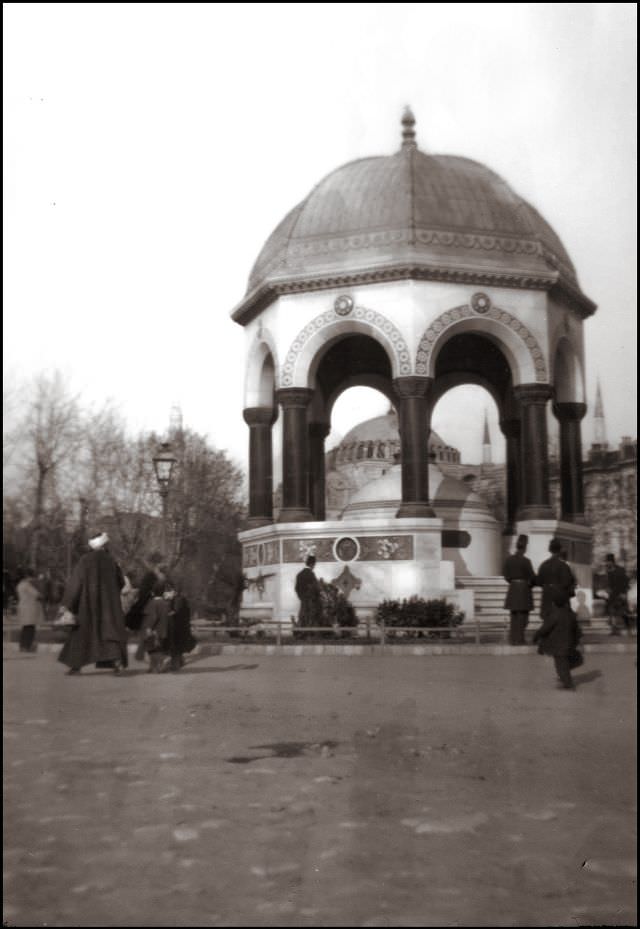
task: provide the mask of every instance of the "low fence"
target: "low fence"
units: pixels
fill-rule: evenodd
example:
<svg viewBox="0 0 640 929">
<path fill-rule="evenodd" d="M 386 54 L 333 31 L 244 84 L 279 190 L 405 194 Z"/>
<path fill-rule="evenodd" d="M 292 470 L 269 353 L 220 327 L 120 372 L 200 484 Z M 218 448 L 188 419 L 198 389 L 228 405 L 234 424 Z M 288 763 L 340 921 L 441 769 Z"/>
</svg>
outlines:
<svg viewBox="0 0 640 929">
<path fill-rule="evenodd" d="M 192 631 L 198 642 L 217 641 L 259 643 L 281 645 L 314 641 L 350 644 L 366 644 L 379 645 L 439 642 L 485 644 L 508 643 L 509 631 L 509 620 L 466 620 L 460 625 L 413 627 L 397 627 L 365 620 L 355 627 L 326 626 L 300 627 L 288 621 L 271 621 L 262 624 L 220 625 L 201 620 L 192 621 Z M 36 626 L 36 641 L 63 644 L 68 634 L 68 627 L 44 623 Z M 582 624 L 583 641 L 598 641 L 612 633 L 606 617 Z M 3 643 L 18 642 L 20 625 L 4 616 L 3 625 Z M 540 623 L 537 616 L 529 630 L 528 639 Z M 635 625 L 625 631 L 630 635 L 635 635 Z M 130 633 L 130 639 L 137 639 L 137 633 Z"/>
</svg>

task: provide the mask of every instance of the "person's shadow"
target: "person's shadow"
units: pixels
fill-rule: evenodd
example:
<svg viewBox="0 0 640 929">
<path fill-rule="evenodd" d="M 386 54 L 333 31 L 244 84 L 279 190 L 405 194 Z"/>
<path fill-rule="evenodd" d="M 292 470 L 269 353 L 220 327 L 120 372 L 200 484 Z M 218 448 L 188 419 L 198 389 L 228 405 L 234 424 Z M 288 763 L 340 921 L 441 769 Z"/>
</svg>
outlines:
<svg viewBox="0 0 640 929">
<path fill-rule="evenodd" d="M 584 684 L 592 682 L 602 676 L 602 672 L 595 668 L 594 670 L 573 674 L 573 679 L 575 684 Z"/>
</svg>

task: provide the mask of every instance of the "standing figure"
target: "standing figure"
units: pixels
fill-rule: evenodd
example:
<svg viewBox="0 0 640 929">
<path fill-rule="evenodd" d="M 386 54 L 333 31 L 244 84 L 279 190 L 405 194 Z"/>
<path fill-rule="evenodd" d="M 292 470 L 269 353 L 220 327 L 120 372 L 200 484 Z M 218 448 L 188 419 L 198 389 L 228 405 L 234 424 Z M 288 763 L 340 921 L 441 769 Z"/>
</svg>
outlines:
<svg viewBox="0 0 640 929">
<path fill-rule="evenodd" d="M 143 661 L 145 652 L 149 655 L 150 663 L 148 673 L 159 673 L 167 669 L 168 665 L 167 658 L 169 630 L 169 616 L 170 608 L 169 601 L 164 597 L 166 586 L 165 581 L 156 581 L 151 597 L 147 601 L 143 611 L 142 624 L 140 631 L 140 645 L 136 657 Z"/>
<path fill-rule="evenodd" d="M 566 689 L 575 689 L 571 676 L 571 668 L 582 664 L 582 656 L 576 651 L 581 634 L 575 613 L 571 610 L 570 600 L 575 594 L 575 578 L 568 564 L 561 558 L 562 546 L 559 540 L 554 538 L 549 545 L 551 556 L 541 564 L 538 570 L 538 582 L 542 588 L 541 615 L 543 622 L 534 635 L 534 643 L 539 644 L 539 653 L 554 656 L 556 670 L 562 687 Z"/>
<path fill-rule="evenodd" d="M 63 604 L 76 618 L 77 624 L 70 629 L 69 636 L 58 658 L 69 667 L 69 674 L 78 674 L 84 665 L 95 663 L 97 667 L 110 667 L 117 674 L 127 665 L 127 636 L 119 593 L 124 585 L 124 578 L 119 566 L 108 550 L 108 535 L 103 532 L 89 540 L 90 551 L 81 557 L 74 570 L 63 599 Z"/>
<path fill-rule="evenodd" d="M 35 651 L 34 641 L 36 626 L 44 621 L 45 617 L 42 594 L 36 583 L 36 577 L 34 569 L 28 568 L 24 572 L 24 576 L 17 585 L 16 591 L 18 599 L 17 608 L 17 618 L 21 627 L 19 643 L 20 652 L 30 652 Z"/>
<path fill-rule="evenodd" d="M 608 619 L 611 629 L 610 635 L 619 635 L 621 626 L 629 612 L 627 597 L 630 585 L 628 575 L 622 566 L 616 564 L 614 554 L 608 553 L 605 559 L 608 598 L 607 603 Z"/>
<path fill-rule="evenodd" d="M 503 575 L 509 586 L 505 599 L 504 608 L 510 610 L 510 645 L 525 645 L 525 630 L 528 623 L 529 613 L 533 608 L 533 600 L 531 589 L 538 582 L 531 562 L 525 555 L 528 543 L 528 536 L 520 535 L 517 540 L 515 553 L 508 556 L 504 565 Z"/>
<path fill-rule="evenodd" d="M 314 555 L 309 555 L 306 560 L 306 566 L 297 574 L 295 584 L 295 591 L 301 602 L 298 617 L 299 626 L 319 626 L 321 617 L 320 585 L 313 571 L 316 561 Z"/>
<path fill-rule="evenodd" d="M 191 613 L 189 602 L 176 584 L 176 589 L 170 589 L 163 594 L 169 605 L 168 648 L 170 659 L 169 671 L 179 671 L 184 664 L 184 653 L 192 651 L 197 643 L 192 634 L 190 625 Z"/>
</svg>

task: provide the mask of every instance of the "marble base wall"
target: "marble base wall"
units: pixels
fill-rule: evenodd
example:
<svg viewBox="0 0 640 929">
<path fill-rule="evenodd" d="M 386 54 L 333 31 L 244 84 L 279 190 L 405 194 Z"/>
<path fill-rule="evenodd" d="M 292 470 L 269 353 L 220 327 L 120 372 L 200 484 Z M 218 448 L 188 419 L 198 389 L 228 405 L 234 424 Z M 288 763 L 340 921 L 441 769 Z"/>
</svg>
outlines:
<svg viewBox="0 0 640 929">
<path fill-rule="evenodd" d="M 312 554 L 316 557 L 315 575 L 325 581 L 338 583 L 360 615 L 371 612 L 381 600 L 418 596 L 428 599 L 441 596 L 448 589 L 452 601 L 467 592 L 453 591 L 454 577 L 453 565 L 442 560 L 442 520 L 430 518 L 385 518 L 277 524 L 250 529 L 238 535 L 243 549 L 243 569 L 248 585 L 244 592 L 240 612 L 241 618 L 255 618 L 268 612 L 270 606 L 272 620 L 283 622 L 297 616 L 300 604 L 294 588 L 296 575 L 303 568 L 307 555 Z"/>
</svg>

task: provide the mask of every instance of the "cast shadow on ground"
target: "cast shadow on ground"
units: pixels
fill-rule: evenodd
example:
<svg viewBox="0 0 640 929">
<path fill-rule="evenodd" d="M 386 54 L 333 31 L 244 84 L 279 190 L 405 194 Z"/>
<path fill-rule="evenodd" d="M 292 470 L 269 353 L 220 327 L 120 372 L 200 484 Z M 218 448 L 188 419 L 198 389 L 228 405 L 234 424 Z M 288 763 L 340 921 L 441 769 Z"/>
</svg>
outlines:
<svg viewBox="0 0 640 929">
<path fill-rule="evenodd" d="M 595 669 L 590 671 L 573 674 L 573 679 L 575 684 L 583 684 L 590 683 L 599 678 L 602 677 L 602 671 Z"/>
<path fill-rule="evenodd" d="M 193 667 L 190 661 L 178 672 L 180 675 L 187 674 L 210 673 L 218 673 L 230 671 L 249 670 L 253 670 L 259 667 L 259 664 L 240 664 L 222 667 Z"/>
</svg>

